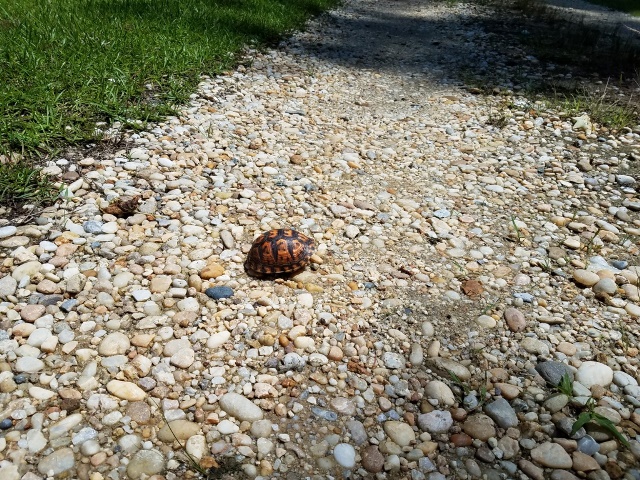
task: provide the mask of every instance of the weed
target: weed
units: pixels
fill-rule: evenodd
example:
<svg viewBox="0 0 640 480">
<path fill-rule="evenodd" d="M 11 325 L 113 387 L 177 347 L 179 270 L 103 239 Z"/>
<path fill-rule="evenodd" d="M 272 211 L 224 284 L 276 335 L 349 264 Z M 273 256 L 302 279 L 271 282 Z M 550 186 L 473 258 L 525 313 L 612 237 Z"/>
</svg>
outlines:
<svg viewBox="0 0 640 480">
<path fill-rule="evenodd" d="M 594 250 L 596 250 L 600 247 L 598 245 L 594 245 L 594 241 L 598 236 L 603 227 L 599 226 L 598 226 L 596 230 L 596 231 L 592 237 L 590 237 L 587 243 L 584 248 L 585 249 L 585 253 L 587 258 L 590 257 Z"/>
<path fill-rule="evenodd" d="M 180 441 L 173 430 L 162 409 L 155 400 L 151 399 L 160 412 L 169 430 L 192 468 L 201 475 L 204 480 L 212 480 L 222 478 L 223 474 L 237 472 L 239 466 L 235 460 L 231 458 L 219 463 L 211 457 L 203 458 L 201 464 L 188 452 L 185 445 Z"/>
<path fill-rule="evenodd" d="M 581 413 L 574 424 L 570 433 L 571 438 L 581 427 L 592 421 L 609 431 L 619 442 L 628 448 L 630 448 L 629 442 L 621 434 L 610 420 L 599 413 L 595 412 L 596 402 L 593 398 L 589 398 L 585 406 L 586 410 Z"/>
<path fill-rule="evenodd" d="M 22 207 L 28 204 L 40 206 L 45 206 L 54 202 L 58 195 L 59 191 L 48 176 L 42 172 L 41 168 L 26 160 L 22 159 L 18 160 L 8 161 L 5 163 L 0 163 L 0 204 L 10 209 L 18 207 Z"/>
<path fill-rule="evenodd" d="M 572 378 L 569 374 L 565 373 L 561 378 L 560 382 L 556 387 L 559 392 L 569 397 L 573 396 L 573 382 Z"/>
<path fill-rule="evenodd" d="M 452 371 L 448 371 L 449 374 L 453 382 L 458 388 L 462 393 L 461 400 L 464 404 L 464 397 L 466 397 L 474 392 L 470 385 L 463 381 Z M 485 376 L 485 382 L 479 387 L 478 392 L 478 402 L 472 410 L 482 409 L 482 408 L 490 396 L 486 387 L 487 381 L 487 373 Z"/>
<path fill-rule="evenodd" d="M 487 302 L 487 303 L 480 312 L 480 316 L 485 315 L 486 315 L 494 309 L 501 299 L 498 296 L 495 301 L 491 302 Z"/>
<path fill-rule="evenodd" d="M 573 437 L 580 428 L 592 421 L 611 432 L 624 446 L 629 447 L 629 443 L 620 433 L 612 422 L 607 418 L 594 411 L 597 404 L 593 398 L 589 398 L 586 403 L 573 426 L 569 436 Z M 558 384 L 555 388 L 561 393 L 569 397 L 573 397 L 573 381 L 570 374 L 565 373 Z"/>
<path fill-rule="evenodd" d="M 520 229 L 516 223 L 516 219 L 514 215 L 510 215 L 510 219 L 515 233 L 517 238 L 517 241 L 520 245 L 522 242 L 522 237 Z"/>
</svg>

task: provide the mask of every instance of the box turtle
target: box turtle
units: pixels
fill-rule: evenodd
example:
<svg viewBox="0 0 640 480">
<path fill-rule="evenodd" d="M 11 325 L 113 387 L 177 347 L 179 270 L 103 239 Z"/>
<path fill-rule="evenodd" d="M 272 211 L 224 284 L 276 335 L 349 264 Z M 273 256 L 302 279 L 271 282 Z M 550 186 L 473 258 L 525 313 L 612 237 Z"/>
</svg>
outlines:
<svg viewBox="0 0 640 480">
<path fill-rule="evenodd" d="M 305 267 L 310 262 L 315 250 L 315 244 L 314 239 L 292 229 L 274 229 L 261 234 L 253 243 L 243 266 L 248 274 L 254 276 L 278 274 L 297 271 Z"/>
</svg>

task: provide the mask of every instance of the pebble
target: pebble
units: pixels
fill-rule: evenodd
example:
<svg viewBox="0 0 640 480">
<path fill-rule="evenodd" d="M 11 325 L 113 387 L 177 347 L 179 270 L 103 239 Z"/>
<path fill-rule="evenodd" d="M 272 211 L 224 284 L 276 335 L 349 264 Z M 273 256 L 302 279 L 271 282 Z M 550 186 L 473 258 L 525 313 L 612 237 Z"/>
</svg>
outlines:
<svg viewBox="0 0 640 480">
<path fill-rule="evenodd" d="M 508 401 L 503 398 L 498 398 L 492 402 L 487 404 L 484 409 L 485 413 L 500 427 L 505 429 L 517 426 L 519 422 L 515 411 L 511 406 Z"/>
<path fill-rule="evenodd" d="M 147 478 L 160 473 L 165 469 L 165 457 L 157 450 L 152 449 L 148 450 L 141 450 L 135 453 L 127 465 L 126 471 L 129 478 L 134 479 Z"/>
<path fill-rule="evenodd" d="M 520 332 L 525 330 L 526 326 L 526 320 L 523 314 L 518 309 L 514 308 L 507 308 L 504 312 L 504 318 L 509 328 L 513 332 Z"/>
<path fill-rule="evenodd" d="M 112 380 L 107 383 L 106 387 L 109 392 L 115 396 L 122 399 L 132 401 L 138 401 L 142 400 L 146 397 L 146 393 L 138 386 L 130 382 L 116 380 Z"/>
<path fill-rule="evenodd" d="M 415 441 L 415 434 L 412 428 L 408 425 L 399 421 L 386 421 L 383 426 L 385 432 L 393 442 L 402 447 L 407 446 Z"/>
<path fill-rule="evenodd" d="M 563 469 L 570 469 L 573 464 L 571 457 L 562 447 L 562 446 L 556 443 L 544 442 L 531 450 L 531 458 L 537 463 L 545 467 Z"/>
<path fill-rule="evenodd" d="M 424 396 L 428 399 L 433 399 L 437 400 L 439 405 L 452 406 L 456 403 L 455 395 L 449 386 L 443 382 L 436 380 L 432 380 L 425 386 L 424 391 Z"/>
<path fill-rule="evenodd" d="M 351 469 L 355 467 L 356 463 L 356 452 L 354 448 L 350 445 L 346 443 L 340 443 L 334 447 L 333 454 L 336 461 L 342 467 L 347 469 Z"/>
<path fill-rule="evenodd" d="M 573 374 L 567 365 L 559 362 L 551 361 L 547 361 L 536 364 L 535 369 L 542 377 L 548 383 L 553 386 L 557 386 L 561 381 L 563 376 L 568 375 L 573 380 Z"/>
<path fill-rule="evenodd" d="M 369 445 L 361 450 L 360 455 L 362 459 L 362 465 L 365 470 L 370 473 L 378 473 L 382 471 L 384 467 L 385 459 L 383 455 L 379 450 L 378 446 L 374 445 Z"/>
<path fill-rule="evenodd" d="M 38 463 L 38 470 L 41 474 L 49 476 L 56 476 L 73 468 L 75 464 L 75 460 L 73 450 L 70 448 L 62 448 L 42 458 Z"/>
<path fill-rule="evenodd" d="M 603 387 L 607 387 L 613 382 L 613 371 L 608 365 L 593 361 L 586 361 L 581 364 L 576 373 L 576 380 L 586 388 L 590 388 L 595 385 L 598 385 Z"/>
<path fill-rule="evenodd" d="M 252 421 L 261 420 L 263 417 L 263 413 L 261 409 L 247 398 L 239 394 L 230 392 L 222 396 L 219 401 L 221 408 L 230 415 L 242 421 Z"/>
<path fill-rule="evenodd" d="M 224 286 L 217 286 L 219 287 L 214 287 L 206 289 L 205 292 L 206 295 L 216 300 L 219 300 L 232 297 L 235 294 L 232 288 Z"/>
<path fill-rule="evenodd" d="M 588 287 L 591 287 L 600 281 L 600 277 L 595 273 L 588 270 L 582 269 L 576 269 L 573 273 L 573 277 L 576 282 L 580 285 Z"/>
</svg>

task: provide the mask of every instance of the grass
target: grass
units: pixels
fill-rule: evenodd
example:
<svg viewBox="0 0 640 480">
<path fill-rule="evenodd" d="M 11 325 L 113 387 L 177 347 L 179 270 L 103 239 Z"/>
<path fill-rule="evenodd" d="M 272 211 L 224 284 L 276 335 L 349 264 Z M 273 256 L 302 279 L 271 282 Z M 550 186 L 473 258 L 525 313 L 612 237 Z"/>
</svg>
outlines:
<svg viewBox="0 0 640 480">
<path fill-rule="evenodd" d="M 244 45 L 274 41 L 284 33 L 301 26 L 307 18 L 334 4 L 335 0 L 53 0 L 0 0 L 0 106 L 0 148 L 32 154 L 46 152 L 57 146 L 101 138 L 96 123 L 120 121 L 127 127 L 141 128 L 145 122 L 157 120 L 173 112 L 176 105 L 185 102 L 194 90 L 202 74 L 216 74 L 232 66 Z"/>
<path fill-rule="evenodd" d="M 244 46 L 265 44 L 302 25 L 307 18 L 335 4 L 334 0 L 0 0 L 0 152 L 7 154 L 3 158 L 13 158 L 11 153 L 20 152 L 20 158 L 35 160 L 72 145 L 102 139 L 104 129 L 117 122 L 126 128 L 142 129 L 148 121 L 156 121 L 171 113 L 193 93 L 202 75 L 214 75 L 236 64 Z M 0 167 L 0 204 L 12 211 L 25 204 L 44 205 L 52 202 L 58 193 L 50 181 L 32 161 L 4 162 Z"/>
<path fill-rule="evenodd" d="M 45 206 L 51 203 L 57 198 L 59 191 L 52 183 L 48 177 L 36 166 L 32 163 L 23 159 L 15 161 L 7 161 L 4 163 L 0 163 L 0 204 L 10 207 L 21 206 L 27 204 L 39 206 Z"/>
<path fill-rule="evenodd" d="M 616 10 L 622 11 L 630 14 L 636 16 L 640 16 L 640 2 L 637 0 L 590 0 L 590 4 L 591 3 L 607 7 Z"/>
</svg>

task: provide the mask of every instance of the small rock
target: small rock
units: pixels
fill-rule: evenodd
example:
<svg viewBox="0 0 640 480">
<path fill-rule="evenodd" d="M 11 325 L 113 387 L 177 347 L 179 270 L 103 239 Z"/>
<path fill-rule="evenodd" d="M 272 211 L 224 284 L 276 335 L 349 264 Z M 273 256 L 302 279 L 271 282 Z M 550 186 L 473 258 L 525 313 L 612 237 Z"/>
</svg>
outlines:
<svg viewBox="0 0 640 480">
<path fill-rule="evenodd" d="M 573 463 L 572 459 L 562 446 L 556 443 L 546 442 L 531 450 L 531 458 L 539 464 L 545 467 L 563 469 L 569 469 L 572 467 Z"/>
<path fill-rule="evenodd" d="M 383 426 L 385 432 L 393 442 L 402 447 L 407 446 L 415 441 L 415 433 L 412 428 L 412 427 L 405 423 L 398 421 L 386 421 Z"/>
<path fill-rule="evenodd" d="M 486 414 L 497 423 L 500 427 L 505 429 L 517 426 L 519 422 L 515 411 L 511 406 L 508 401 L 503 398 L 499 398 L 494 401 L 486 405 L 484 409 Z"/>
<path fill-rule="evenodd" d="M 234 295 L 234 291 L 232 288 L 225 286 L 218 286 L 216 287 L 212 287 L 205 290 L 205 294 L 211 298 L 218 300 L 232 297 Z"/>
<path fill-rule="evenodd" d="M 590 388 L 594 385 L 599 385 L 603 387 L 607 387 L 612 383 L 613 377 L 613 371 L 608 365 L 593 361 L 586 361 L 581 364 L 576 373 L 576 381 L 580 382 L 585 388 Z"/>
<path fill-rule="evenodd" d="M 511 331 L 516 332 L 520 332 L 526 329 L 526 320 L 523 314 L 518 309 L 510 307 L 506 309 L 503 315 L 508 326 Z"/>
<path fill-rule="evenodd" d="M 434 411 L 418 415 L 418 426 L 424 431 L 431 433 L 445 433 L 453 426 L 453 420 L 450 412 L 448 411 L 434 410 Z"/>
<path fill-rule="evenodd" d="M 346 443 L 340 443 L 335 446 L 333 452 L 336 462 L 344 468 L 351 469 L 355 466 L 356 462 L 356 453 L 354 448 L 350 445 Z"/>
<path fill-rule="evenodd" d="M 230 392 L 222 396 L 219 401 L 220 406 L 225 412 L 241 421 L 252 421 L 261 420 L 263 417 L 262 409 L 245 397 L 236 393 Z"/>
<path fill-rule="evenodd" d="M 362 464 L 365 470 L 371 473 L 376 473 L 381 472 L 384 466 L 384 456 L 381 454 L 377 445 L 369 445 L 361 450 L 360 454 L 362 459 Z"/>
</svg>

